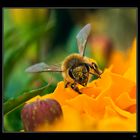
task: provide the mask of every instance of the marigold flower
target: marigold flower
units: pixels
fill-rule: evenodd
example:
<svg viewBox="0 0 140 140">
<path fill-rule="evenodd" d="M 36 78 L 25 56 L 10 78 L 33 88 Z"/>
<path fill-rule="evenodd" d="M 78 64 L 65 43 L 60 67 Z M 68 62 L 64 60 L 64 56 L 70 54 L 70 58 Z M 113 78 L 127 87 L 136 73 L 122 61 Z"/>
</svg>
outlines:
<svg viewBox="0 0 140 140">
<path fill-rule="evenodd" d="M 52 125 L 48 127 L 45 123 L 41 126 L 37 127 L 36 131 L 49 131 L 47 130 L 54 131 L 136 131 L 136 38 L 133 44 L 131 50 L 128 51 L 129 55 L 128 60 L 123 61 L 123 54 L 119 54 L 120 60 L 119 58 L 120 65 L 117 59 L 112 59 L 111 65 L 107 68 L 106 68 L 101 76 L 101 79 L 97 79 L 89 83 L 88 83 L 87 87 L 79 87 L 80 91 L 84 94 L 79 94 L 70 88 L 64 88 L 64 82 L 62 81 L 57 84 L 57 87 L 53 93 L 46 95 L 42 97 L 38 96 L 28 101 L 28 102 L 34 102 L 38 98 L 43 100 L 49 98 L 57 100 L 60 104 L 62 108 L 63 114 L 63 119 Z"/>
</svg>

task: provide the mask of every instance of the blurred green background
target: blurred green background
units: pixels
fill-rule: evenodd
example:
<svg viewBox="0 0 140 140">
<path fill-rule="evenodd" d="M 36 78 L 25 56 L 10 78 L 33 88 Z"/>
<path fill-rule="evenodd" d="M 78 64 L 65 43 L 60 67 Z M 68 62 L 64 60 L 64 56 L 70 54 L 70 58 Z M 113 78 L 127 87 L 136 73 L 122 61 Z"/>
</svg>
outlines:
<svg viewBox="0 0 140 140">
<path fill-rule="evenodd" d="M 75 52 L 78 52 L 76 41 L 76 35 L 85 24 L 91 23 L 92 27 L 92 37 L 96 36 L 100 40 L 105 40 L 106 37 L 108 41 L 103 41 L 103 43 L 108 44 L 108 42 L 111 42 L 111 48 L 116 49 L 123 51 L 130 47 L 133 40 L 136 35 L 137 27 L 137 8 L 109 8 L 99 9 L 101 8 L 93 9 L 58 9 L 36 8 L 24 8 L 20 9 L 8 8 L 4 8 L 3 11 L 3 58 L 4 56 L 3 63 L 4 72 L 3 79 L 3 103 L 10 99 L 15 98 L 21 95 L 26 91 L 34 89 L 47 85 L 48 81 L 53 77 L 53 81 L 49 87 L 42 93 L 42 95 L 53 92 L 56 86 L 57 82 L 63 80 L 60 73 L 54 73 L 50 74 L 48 73 L 34 74 L 26 73 L 25 70 L 27 67 L 35 63 L 44 62 L 48 64 L 60 64 L 64 59 L 68 55 Z M 23 129 L 20 116 L 21 107 L 14 111 L 4 116 L 3 115 L 4 125 L 4 130 L 10 132 L 14 132 L 19 131 Z M 94 43 L 91 39 L 87 45 L 86 52 L 86 56 L 94 58 L 94 54 L 92 50 Z M 103 70 L 107 64 L 99 60 L 99 65 Z M 96 43 L 98 44 L 98 40 Z"/>
</svg>

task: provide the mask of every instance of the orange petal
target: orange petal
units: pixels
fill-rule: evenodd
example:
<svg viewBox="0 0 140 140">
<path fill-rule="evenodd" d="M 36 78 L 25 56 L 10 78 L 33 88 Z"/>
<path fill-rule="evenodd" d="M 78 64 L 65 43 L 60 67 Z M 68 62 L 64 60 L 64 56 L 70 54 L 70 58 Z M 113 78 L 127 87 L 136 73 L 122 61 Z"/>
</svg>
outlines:
<svg viewBox="0 0 140 140">
<path fill-rule="evenodd" d="M 122 109 L 125 109 L 133 105 L 136 105 L 136 100 L 131 98 L 130 97 L 128 93 L 126 92 L 122 93 L 116 100 L 116 105 Z"/>
<path fill-rule="evenodd" d="M 98 100 L 94 99 L 93 98 L 86 95 L 86 94 L 82 94 L 70 100 L 67 100 L 67 104 L 72 107 L 74 108 L 81 113 L 87 113 L 97 119 L 98 119 L 103 116 L 104 112 L 104 103 L 102 99 Z"/>
<path fill-rule="evenodd" d="M 95 80 L 88 84 L 88 87 L 97 87 L 101 89 L 102 90 L 103 90 L 108 87 L 108 86 L 111 81 L 110 74 L 110 70 L 109 69 L 105 69 L 103 73 L 101 74 L 101 78 L 99 78 L 96 80 Z"/>
<path fill-rule="evenodd" d="M 136 99 L 136 85 L 134 85 L 129 93 L 129 96 L 134 99 Z"/>
<path fill-rule="evenodd" d="M 92 116 L 87 113 L 83 113 L 82 115 L 81 113 L 81 131 L 96 131 L 97 130 L 98 120 L 97 120 Z"/>
<path fill-rule="evenodd" d="M 64 114 L 63 118 L 64 118 L 63 120 L 65 121 L 61 122 L 61 129 L 62 127 L 64 131 L 95 131 L 97 126 L 97 121 L 93 118 L 95 117 L 93 117 L 87 113 L 82 113 L 82 114 L 75 109 L 73 107 L 64 105 L 62 109 Z"/>
<path fill-rule="evenodd" d="M 63 116 L 64 120 L 63 118 L 63 122 L 61 122 L 61 126 L 59 127 L 63 128 L 64 131 L 77 131 L 81 130 L 81 125 L 82 123 L 80 119 L 80 115 L 78 111 L 73 108 L 69 106 L 63 106 L 62 108 L 64 116 L 63 114 Z"/>
<path fill-rule="evenodd" d="M 125 110 L 131 113 L 136 113 L 136 105 L 133 105 L 129 107 Z"/>
<path fill-rule="evenodd" d="M 125 72 L 123 76 L 125 77 L 123 78 L 126 78 L 136 83 L 136 77 L 137 79 L 136 74 L 136 67 L 134 66 L 132 66 L 128 68 L 126 72 Z"/>
<path fill-rule="evenodd" d="M 79 94 L 70 88 L 64 88 L 64 82 L 59 82 L 54 92 L 50 94 L 48 94 L 42 97 L 43 98 L 52 98 L 57 100 L 61 105 L 65 104 L 65 101 L 69 99 L 73 98 L 79 95 Z"/>
<path fill-rule="evenodd" d="M 98 96 L 101 91 L 101 89 L 97 87 L 88 87 L 84 88 L 80 89 L 80 90 L 82 93 L 92 97 L 95 98 Z"/>
<path fill-rule="evenodd" d="M 115 101 L 118 96 L 123 92 L 130 92 L 132 88 L 135 84 L 135 83 L 125 78 L 118 74 L 112 73 L 110 74 L 112 81 L 112 85 L 111 83 L 110 90 L 108 92 L 108 96 L 109 96 Z"/>
<path fill-rule="evenodd" d="M 100 94 L 95 98 L 97 99 L 101 98 L 105 96 L 109 96 L 110 97 L 115 101 L 118 96 L 121 96 L 119 95 L 123 92 L 127 92 L 129 93 L 135 85 L 135 83 L 129 80 L 118 74 L 114 73 L 113 74 L 110 70 L 106 69 L 102 75 L 101 79 L 99 79 L 96 81 L 97 82 L 93 84 L 93 83 L 90 84 L 95 86 L 96 83 L 96 86 L 101 90 Z"/>
<path fill-rule="evenodd" d="M 104 97 L 104 102 L 105 100 L 106 104 L 111 106 L 117 113 L 123 117 L 127 118 L 131 118 L 132 116 L 132 114 L 119 108 L 113 101 L 110 97 Z"/>
<path fill-rule="evenodd" d="M 124 77 L 129 79 L 135 82 L 136 84 L 136 74 L 137 76 L 136 71 L 136 60 L 137 62 L 136 55 L 136 38 L 135 38 L 132 45 L 132 48 L 129 49 L 129 56 L 128 63 L 129 63 L 127 71 L 124 73 Z"/>
<path fill-rule="evenodd" d="M 127 60 L 126 57 L 123 52 L 119 51 L 114 51 L 112 54 L 111 58 L 110 59 L 109 66 L 112 65 L 112 72 L 120 74 L 123 74 L 126 70 L 128 67 L 128 61 L 127 63 L 128 58 Z"/>
<path fill-rule="evenodd" d="M 111 106 L 107 105 L 106 104 L 105 111 L 104 118 L 108 118 L 116 116 L 118 116 L 117 112 L 114 110 L 113 109 Z"/>
</svg>

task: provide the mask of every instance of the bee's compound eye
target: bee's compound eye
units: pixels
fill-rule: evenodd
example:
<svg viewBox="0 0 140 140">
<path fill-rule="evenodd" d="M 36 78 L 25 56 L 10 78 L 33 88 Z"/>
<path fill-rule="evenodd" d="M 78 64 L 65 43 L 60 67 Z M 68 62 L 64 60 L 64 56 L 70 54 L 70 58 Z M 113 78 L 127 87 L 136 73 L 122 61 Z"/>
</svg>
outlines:
<svg viewBox="0 0 140 140">
<path fill-rule="evenodd" d="M 84 78 L 79 78 L 80 81 L 84 80 L 82 79 Z"/>
<path fill-rule="evenodd" d="M 69 74 L 71 78 L 74 78 L 72 73 L 73 71 L 71 67 L 69 70 Z"/>
<path fill-rule="evenodd" d="M 94 64 L 94 67 L 97 68 L 97 66 L 98 65 Z"/>
<path fill-rule="evenodd" d="M 89 73 L 89 65 L 85 63 L 86 71 L 87 72 L 88 71 Z"/>
</svg>

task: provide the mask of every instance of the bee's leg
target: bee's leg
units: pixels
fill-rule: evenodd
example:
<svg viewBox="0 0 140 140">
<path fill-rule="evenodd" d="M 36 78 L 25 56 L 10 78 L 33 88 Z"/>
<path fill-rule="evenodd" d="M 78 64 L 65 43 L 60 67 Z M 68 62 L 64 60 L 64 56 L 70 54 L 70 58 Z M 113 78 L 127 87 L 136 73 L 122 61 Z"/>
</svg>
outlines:
<svg viewBox="0 0 140 140">
<path fill-rule="evenodd" d="M 64 86 L 66 89 L 70 83 L 70 82 L 65 81 Z"/>
<path fill-rule="evenodd" d="M 71 84 L 71 87 L 72 89 L 80 94 L 82 94 L 82 91 L 81 93 L 79 89 L 76 85 L 76 83 L 72 83 L 74 84 Z"/>
</svg>

